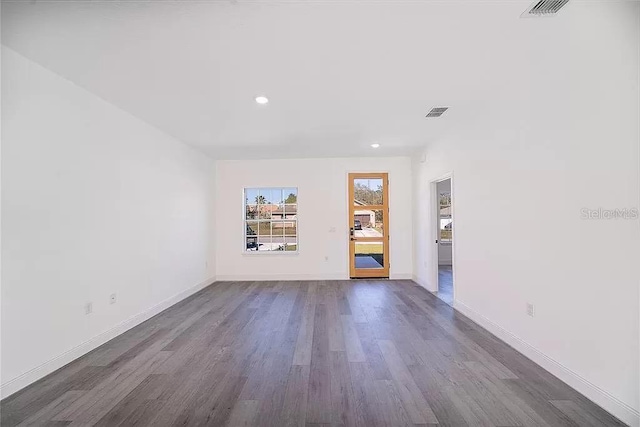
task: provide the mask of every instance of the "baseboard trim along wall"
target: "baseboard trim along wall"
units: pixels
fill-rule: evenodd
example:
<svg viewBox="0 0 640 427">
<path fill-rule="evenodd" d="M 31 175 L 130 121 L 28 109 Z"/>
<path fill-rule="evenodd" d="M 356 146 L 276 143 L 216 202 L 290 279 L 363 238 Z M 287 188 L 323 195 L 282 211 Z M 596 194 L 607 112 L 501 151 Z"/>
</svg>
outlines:
<svg viewBox="0 0 640 427">
<path fill-rule="evenodd" d="M 166 309 L 201 290 L 215 282 L 215 277 L 206 280 L 179 293 L 166 299 L 142 312 L 133 316 L 126 320 L 69 350 L 5 383 L 0 386 L 0 396 L 3 399 L 9 396 L 84 355 L 112 339 L 147 320 Z"/>
<path fill-rule="evenodd" d="M 325 275 L 311 274 L 279 274 L 267 275 L 263 274 L 253 275 L 216 275 L 216 281 L 307 281 L 330 280 L 349 280 L 350 278 L 347 273 L 342 274 L 329 274 Z M 392 280 L 411 280 L 413 275 L 401 273 L 395 274 L 391 273 L 389 278 Z"/>
<path fill-rule="evenodd" d="M 342 274 L 330 274 L 326 275 L 306 274 L 275 274 L 271 275 L 267 274 L 249 274 L 245 275 L 241 274 L 235 274 L 231 275 L 217 275 L 216 278 L 218 282 L 223 281 L 290 281 L 303 280 L 301 281 L 310 280 L 345 280 L 350 278 Z"/>
<path fill-rule="evenodd" d="M 543 353 L 520 338 L 484 316 L 478 313 L 460 301 L 454 301 L 454 308 L 467 317 L 477 323 L 502 340 L 577 391 L 604 409 L 632 427 L 640 427 L 640 413 L 636 410 L 565 366 Z"/>
<path fill-rule="evenodd" d="M 412 275 L 412 276 L 411 280 L 427 290 L 429 290 L 429 288 L 427 282 L 418 276 Z"/>
<path fill-rule="evenodd" d="M 429 290 L 429 284 L 426 279 L 423 279 L 417 276 L 412 276 L 411 279 L 412 280 L 427 290 L 432 293 L 434 293 L 438 290 L 432 291 L 430 288 Z"/>
</svg>

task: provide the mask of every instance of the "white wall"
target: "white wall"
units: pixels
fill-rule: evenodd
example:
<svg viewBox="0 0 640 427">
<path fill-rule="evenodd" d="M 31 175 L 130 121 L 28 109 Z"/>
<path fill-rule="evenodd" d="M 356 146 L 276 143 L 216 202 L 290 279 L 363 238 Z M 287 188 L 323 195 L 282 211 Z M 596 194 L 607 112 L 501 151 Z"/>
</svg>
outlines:
<svg viewBox="0 0 640 427">
<path fill-rule="evenodd" d="M 429 182 L 452 171 L 455 225 L 454 242 L 455 306 L 629 424 L 639 425 L 639 349 L 640 221 L 636 220 L 581 220 L 581 208 L 640 208 L 640 97 L 639 86 L 640 2 L 583 3 L 573 3 L 571 17 L 582 24 L 548 36 L 564 46 L 567 57 L 548 56 L 544 48 L 545 38 L 515 47 L 509 66 L 523 66 L 495 95 L 512 107 L 510 113 L 495 116 L 496 111 L 478 112 L 478 122 L 426 147 L 426 162 L 414 161 L 415 276 L 430 290 L 435 290 L 428 263 L 435 245 L 430 244 L 431 221 L 428 217 Z M 526 303 L 535 303 L 535 318 L 526 316 Z M 496 212 L 500 219 L 500 233 L 496 229 Z"/>
<path fill-rule="evenodd" d="M 213 231 L 214 164 L 210 159 L 10 50 L 3 47 L 2 52 L 2 325 L 2 395 L 6 396 L 196 290 L 214 276 Z M 84 315 L 84 304 L 93 301 L 93 314 Z M 117 304 L 109 305 L 109 295 L 117 293 Z"/>
<path fill-rule="evenodd" d="M 412 273 L 411 184 L 411 162 L 409 158 L 330 158 L 324 159 L 241 161 L 218 161 L 216 165 L 217 205 L 217 276 L 218 280 L 289 279 L 348 279 L 348 213 L 347 172 L 389 172 L 390 226 L 390 274 L 392 278 L 410 278 Z M 243 254 L 243 187 L 267 187 L 298 187 L 299 254 Z"/>
</svg>

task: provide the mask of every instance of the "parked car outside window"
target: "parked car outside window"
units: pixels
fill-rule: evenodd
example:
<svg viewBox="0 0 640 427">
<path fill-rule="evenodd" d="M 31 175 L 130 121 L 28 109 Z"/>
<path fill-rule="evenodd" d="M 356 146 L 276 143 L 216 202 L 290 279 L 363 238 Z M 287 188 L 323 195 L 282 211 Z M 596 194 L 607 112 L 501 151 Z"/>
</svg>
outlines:
<svg viewBox="0 0 640 427">
<path fill-rule="evenodd" d="M 258 249 L 257 239 L 256 232 L 247 224 L 246 227 L 246 232 L 247 238 L 246 249 L 249 250 Z M 256 237 L 248 237 L 250 236 L 256 236 Z"/>
</svg>

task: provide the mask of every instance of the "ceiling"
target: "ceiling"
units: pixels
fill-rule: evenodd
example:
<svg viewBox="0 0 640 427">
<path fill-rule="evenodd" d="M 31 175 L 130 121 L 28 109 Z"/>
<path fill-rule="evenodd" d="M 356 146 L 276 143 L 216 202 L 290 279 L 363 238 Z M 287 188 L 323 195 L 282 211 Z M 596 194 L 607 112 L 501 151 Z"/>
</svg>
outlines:
<svg viewBox="0 0 640 427">
<path fill-rule="evenodd" d="M 579 24 L 579 11 L 595 2 L 572 0 L 556 17 L 521 19 L 520 14 L 532 3 L 528 0 L 482 1 L 351 1 L 347 0 L 237 1 L 131 1 L 3 2 L 1 43 L 161 130 L 219 159 L 407 155 L 469 123 L 512 107 L 504 103 L 506 94 L 527 83 L 532 62 L 549 56 L 562 61 L 565 45 L 558 41 L 567 29 Z M 423 116 L 434 106 L 451 107 L 441 118 L 428 119 Z M 265 107 L 254 103 L 254 97 L 265 94 L 271 100 Z M 377 150 L 369 147 L 374 142 L 381 144 Z"/>
</svg>

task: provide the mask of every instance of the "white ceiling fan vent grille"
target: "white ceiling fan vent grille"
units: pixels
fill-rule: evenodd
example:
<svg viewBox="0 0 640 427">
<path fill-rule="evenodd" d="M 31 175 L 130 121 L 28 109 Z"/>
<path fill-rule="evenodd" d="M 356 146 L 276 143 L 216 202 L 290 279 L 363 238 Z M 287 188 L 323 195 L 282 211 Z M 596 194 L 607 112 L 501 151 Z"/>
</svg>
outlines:
<svg viewBox="0 0 640 427">
<path fill-rule="evenodd" d="M 523 16 L 533 17 L 548 16 L 552 16 L 558 13 L 559 10 L 568 3 L 569 0 L 540 0 L 533 3 L 525 12 Z"/>
<path fill-rule="evenodd" d="M 434 117 L 440 117 L 444 112 L 448 110 L 449 107 L 433 107 L 426 116 L 427 118 Z"/>
</svg>

